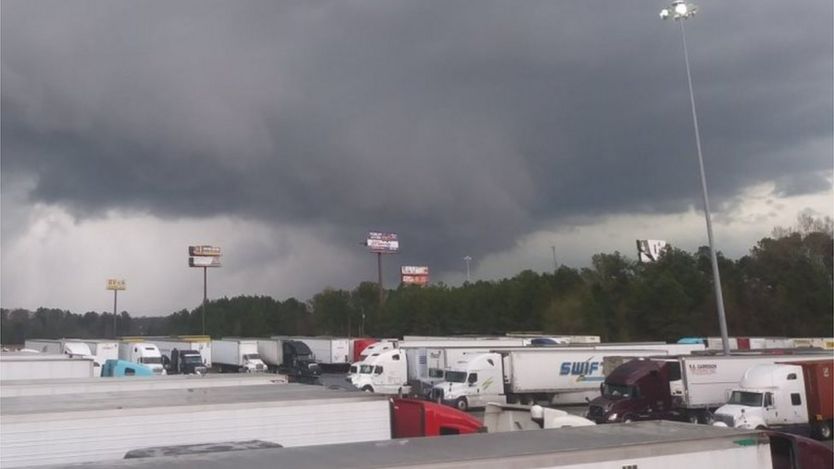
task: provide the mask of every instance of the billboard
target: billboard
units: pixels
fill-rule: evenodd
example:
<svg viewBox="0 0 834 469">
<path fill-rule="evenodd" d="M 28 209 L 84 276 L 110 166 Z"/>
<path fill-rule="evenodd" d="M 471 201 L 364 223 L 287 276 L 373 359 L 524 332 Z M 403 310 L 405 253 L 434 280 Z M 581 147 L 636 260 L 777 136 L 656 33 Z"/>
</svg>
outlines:
<svg viewBox="0 0 834 469">
<path fill-rule="evenodd" d="M 197 256 L 195 257 L 189 257 L 189 267 L 221 267 L 221 265 L 219 257 L 207 256 Z"/>
<path fill-rule="evenodd" d="M 367 246 L 371 252 L 386 253 L 396 253 L 399 249 L 398 235 L 395 233 L 389 233 L 370 231 L 366 241 Z"/>
<path fill-rule="evenodd" d="M 204 245 L 194 245 L 188 247 L 189 259 L 189 267 L 201 267 L 205 268 L 210 267 L 221 267 L 220 259 L 221 253 L 221 248 L 216 246 Z"/>
<path fill-rule="evenodd" d="M 126 283 L 124 279 L 107 279 L 106 290 L 126 290 Z"/>
<path fill-rule="evenodd" d="M 408 285 L 415 285 L 424 286 L 429 284 L 429 270 L 428 266 L 401 266 L 401 283 Z"/>
<path fill-rule="evenodd" d="M 662 240 L 637 240 L 638 260 L 641 262 L 653 262 L 659 259 L 667 245 L 666 241 Z"/>
<path fill-rule="evenodd" d="M 204 245 L 197 245 L 195 246 L 189 246 L 189 256 L 221 256 L 221 248 L 216 246 Z"/>
</svg>

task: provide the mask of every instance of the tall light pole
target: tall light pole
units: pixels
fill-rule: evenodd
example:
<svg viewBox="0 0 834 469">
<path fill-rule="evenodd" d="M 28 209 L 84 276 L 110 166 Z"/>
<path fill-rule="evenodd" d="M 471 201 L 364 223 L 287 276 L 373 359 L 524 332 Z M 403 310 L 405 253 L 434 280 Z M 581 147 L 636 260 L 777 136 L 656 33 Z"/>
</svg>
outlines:
<svg viewBox="0 0 834 469">
<path fill-rule="evenodd" d="M 464 257 L 464 259 L 466 263 L 466 278 L 467 283 L 471 282 L 470 267 L 470 263 L 472 259 L 473 258 L 468 255 Z"/>
<path fill-rule="evenodd" d="M 551 245 L 552 254 L 553 260 L 554 269 L 554 273 L 558 270 L 558 266 L 556 256 L 556 249 L 554 245 Z"/>
<path fill-rule="evenodd" d="M 729 342 L 721 284 L 713 233 L 706 180 L 701 145 L 694 95 L 684 25 L 684 20 L 688 19 L 696 14 L 698 8 L 694 5 L 686 3 L 682 0 L 674 0 L 670 7 L 661 10 L 660 17 L 665 20 L 671 18 L 678 22 L 680 26 L 689 91 L 696 145 L 699 164 L 703 199 L 714 285 L 720 329 L 722 340 L 723 353 L 729 356 Z"/>
</svg>

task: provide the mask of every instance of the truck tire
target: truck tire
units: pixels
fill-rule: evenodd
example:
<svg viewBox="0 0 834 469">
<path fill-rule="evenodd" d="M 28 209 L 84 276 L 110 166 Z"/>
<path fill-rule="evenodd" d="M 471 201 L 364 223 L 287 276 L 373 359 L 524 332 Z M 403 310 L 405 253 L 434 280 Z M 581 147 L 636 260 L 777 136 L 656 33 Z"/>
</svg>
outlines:
<svg viewBox="0 0 834 469">
<path fill-rule="evenodd" d="M 373 386 L 367 385 L 365 386 L 360 389 L 364 392 L 369 392 L 373 393 L 374 391 L 372 387 Z"/>
<path fill-rule="evenodd" d="M 627 415 L 623 416 L 622 421 L 624 423 L 631 423 L 635 421 L 635 420 L 634 416 L 630 414 L 625 414 Z"/>
<path fill-rule="evenodd" d="M 459 397 L 455 402 L 455 406 L 458 410 L 463 411 L 467 411 L 468 409 L 468 402 L 465 397 Z"/>
</svg>

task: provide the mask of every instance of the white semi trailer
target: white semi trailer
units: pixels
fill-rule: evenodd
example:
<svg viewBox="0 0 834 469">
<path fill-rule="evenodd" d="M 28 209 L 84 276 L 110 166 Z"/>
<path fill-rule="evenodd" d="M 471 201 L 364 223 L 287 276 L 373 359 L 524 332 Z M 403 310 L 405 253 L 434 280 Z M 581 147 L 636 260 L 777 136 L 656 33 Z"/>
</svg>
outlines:
<svg viewBox="0 0 834 469">
<path fill-rule="evenodd" d="M 4 385 L 0 392 L 0 396 L 5 395 L 5 384 L 20 380 L 42 380 L 46 379 L 87 378 L 98 377 L 99 368 L 95 368 L 92 358 L 71 357 L 63 354 L 35 353 L 30 352 L 0 352 L 0 381 Z"/>
<path fill-rule="evenodd" d="M 271 374 L 210 374 L 205 375 L 126 376 L 122 377 L 111 377 L 107 379 L 89 378 L 71 378 L 3 381 L 1 394 L 3 398 L 10 397 L 51 396 L 72 394 L 81 395 L 127 391 L 149 391 L 153 392 L 169 389 L 197 389 L 215 387 L 248 386 L 276 384 L 287 384 L 287 376 Z"/>
<path fill-rule="evenodd" d="M 94 360 L 99 366 L 98 370 L 101 370 L 101 366 L 108 360 L 115 360 L 119 359 L 119 343 L 117 340 L 99 339 L 83 339 L 83 342 L 86 343 L 90 350 Z"/>
<path fill-rule="evenodd" d="M 383 440 L 391 439 L 390 405 L 387 398 L 373 394 L 338 391 L 300 384 L 272 385 L 132 391 L 0 398 L 0 468 L 103 461 L 114 462 L 131 450 L 160 446 L 199 444 L 217 442 L 259 440 L 279 444 L 286 447 Z"/>
<path fill-rule="evenodd" d="M 354 469 L 393 467 L 404 469 L 461 469 L 465 468 L 494 469 L 514 468 L 519 469 L 547 468 L 583 469 L 695 469 L 718 467 L 730 467 L 734 469 L 791 469 L 831 467 L 831 452 L 827 448 L 811 447 L 791 436 L 671 422 L 639 422 L 632 424 L 578 427 L 534 431 L 406 439 L 386 442 L 368 442 L 300 448 L 280 448 L 194 455 L 137 459 L 91 465 L 90 469 L 114 468 L 151 469 L 187 469 L 237 467 L 256 469 L 276 468 L 311 469 L 344 466 Z"/>
</svg>

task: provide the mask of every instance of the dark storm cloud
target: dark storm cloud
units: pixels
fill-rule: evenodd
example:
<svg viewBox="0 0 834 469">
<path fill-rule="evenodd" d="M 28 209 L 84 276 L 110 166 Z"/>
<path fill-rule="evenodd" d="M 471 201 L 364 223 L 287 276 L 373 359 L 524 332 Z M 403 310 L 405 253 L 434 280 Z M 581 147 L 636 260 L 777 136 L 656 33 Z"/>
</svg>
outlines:
<svg viewBox="0 0 834 469">
<path fill-rule="evenodd" d="M 699 201 L 699 185 L 678 25 L 657 18 L 662 2 L 525 2 L 449 1 L 147 2 L 13 0 L 2 3 L 2 146 L 4 179 L 25 175 L 37 178 L 31 199 L 64 205 L 79 217 L 95 216 L 113 207 L 148 212 L 168 218 L 222 214 L 313 227 L 349 246 L 369 228 L 398 230 L 410 257 L 442 266 L 447 259 L 504 248 L 521 234 L 563 217 L 623 212 L 675 212 Z M 702 2 L 702 15 L 686 24 L 711 193 L 720 202 L 752 184 L 777 180 L 784 193 L 812 192 L 830 184 L 832 116 L 832 4 L 825 0 L 795 3 L 751 0 L 731 3 Z"/>
</svg>

